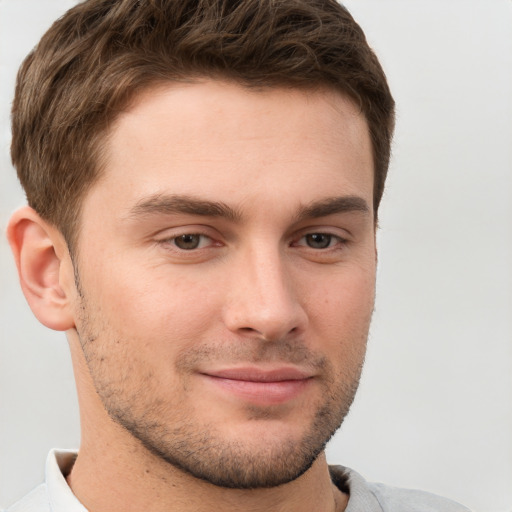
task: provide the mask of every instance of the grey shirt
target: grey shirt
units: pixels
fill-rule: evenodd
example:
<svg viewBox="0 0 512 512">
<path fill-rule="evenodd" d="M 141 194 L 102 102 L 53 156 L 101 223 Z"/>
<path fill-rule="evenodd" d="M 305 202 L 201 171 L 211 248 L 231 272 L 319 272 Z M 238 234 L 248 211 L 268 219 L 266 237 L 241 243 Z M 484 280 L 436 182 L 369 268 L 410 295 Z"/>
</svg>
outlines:
<svg viewBox="0 0 512 512">
<path fill-rule="evenodd" d="M 392 487 L 381 484 L 369 483 L 358 473 L 348 468 L 341 466 L 330 466 L 332 481 L 344 492 L 350 496 L 346 512 L 471 512 L 467 508 L 452 501 L 423 491 L 402 489 Z M 46 478 L 44 483 L 9 508 L 4 512 L 87 512 L 86 508 L 76 498 L 67 484 L 65 477 L 70 471 L 76 458 L 76 452 L 51 450 L 46 463 Z"/>
<path fill-rule="evenodd" d="M 345 512 L 432 512 L 436 511 L 449 512 L 470 512 L 469 509 L 451 500 L 424 491 L 409 489 L 398 488 L 378 483 L 367 482 L 361 475 L 352 469 L 341 466 L 330 466 L 332 481 L 343 491 L 349 494 L 349 501 Z"/>
</svg>

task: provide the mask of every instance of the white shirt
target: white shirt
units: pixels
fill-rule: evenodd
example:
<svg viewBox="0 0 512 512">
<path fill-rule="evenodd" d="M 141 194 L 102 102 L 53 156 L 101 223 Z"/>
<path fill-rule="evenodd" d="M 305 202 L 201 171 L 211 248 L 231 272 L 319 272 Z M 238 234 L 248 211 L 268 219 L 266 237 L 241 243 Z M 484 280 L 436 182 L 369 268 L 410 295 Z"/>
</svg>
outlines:
<svg viewBox="0 0 512 512">
<path fill-rule="evenodd" d="M 452 501 L 423 491 L 401 489 L 380 484 L 368 483 L 363 477 L 353 470 L 340 466 L 331 467 L 331 472 L 334 480 L 345 479 L 350 491 L 350 497 L 346 512 L 471 512 L 467 508 Z M 46 481 L 4 512 L 87 512 L 87 510 L 79 501 L 68 486 L 65 476 L 69 474 L 76 458 L 77 452 L 52 450 L 48 456 L 46 464 Z"/>
<path fill-rule="evenodd" d="M 47 458 L 45 470 L 45 483 L 41 484 L 19 501 L 5 511 L 6 512 L 87 512 L 87 510 L 79 501 L 73 493 L 68 485 L 64 475 L 68 475 L 75 461 L 77 453 L 76 451 L 62 450 L 51 450 Z"/>
</svg>

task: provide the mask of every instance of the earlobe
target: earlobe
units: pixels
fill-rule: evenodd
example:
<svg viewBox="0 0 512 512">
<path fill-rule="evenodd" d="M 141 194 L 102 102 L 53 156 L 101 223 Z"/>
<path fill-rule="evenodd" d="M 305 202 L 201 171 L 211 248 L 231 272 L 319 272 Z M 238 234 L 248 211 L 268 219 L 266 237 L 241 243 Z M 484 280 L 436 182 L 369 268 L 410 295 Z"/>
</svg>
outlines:
<svg viewBox="0 0 512 512">
<path fill-rule="evenodd" d="M 64 239 L 58 230 L 48 224 L 30 207 L 24 207 L 14 213 L 9 222 L 7 230 L 7 235 L 17 266 L 21 287 L 31 309 L 40 322 L 51 329 L 63 331 L 74 327 L 74 322 L 71 299 L 72 291 L 69 281 L 62 278 L 72 272 L 72 266 Z"/>
</svg>

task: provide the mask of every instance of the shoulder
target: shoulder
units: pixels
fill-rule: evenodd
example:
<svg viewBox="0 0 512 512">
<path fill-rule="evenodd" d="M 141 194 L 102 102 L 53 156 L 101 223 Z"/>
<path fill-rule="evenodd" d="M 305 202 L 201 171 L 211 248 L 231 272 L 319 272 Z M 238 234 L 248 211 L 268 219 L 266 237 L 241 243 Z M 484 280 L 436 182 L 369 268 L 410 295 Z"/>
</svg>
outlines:
<svg viewBox="0 0 512 512">
<path fill-rule="evenodd" d="M 87 512 L 86 510 L 77 499 L 67 484 L 65 476 L 69 473 L 76 457 L 76 452 L 67 450 L 51 450 L 47 458 L 45 469 L 45 482 L 37 487 L 32 491 L 3 512 Z"/>
<path fill-rule="evenodd" d="M 378 483 L 368 483 L 369 489 L 375 496 L 385 511 L 402 512 L 434 512 L 438 511 L 447 512 L 470 512 L 469 509 L 452 500 L 427 492 L 418 490 L 397 488 Z"/>
<path fill-rule="evenodd" d="M 41 484 L 32 491 L 3 512 L 51 512 L 48 496 L 47 489 L 45 484 Z"/>
<path fill-rule="evenodd" d="M 451 500 L 424 491 L 398 488 L 378 483 L 367 482 L 362 476 L 352 469 L 341 466 L 334 466 L 330 468 L 332 481 L 342 490 L 348 493 L 350 497 L 346 512 L 356 512 L 362 510 L 370 512 L 470 512 L 469 509 Z"/>
</svg>

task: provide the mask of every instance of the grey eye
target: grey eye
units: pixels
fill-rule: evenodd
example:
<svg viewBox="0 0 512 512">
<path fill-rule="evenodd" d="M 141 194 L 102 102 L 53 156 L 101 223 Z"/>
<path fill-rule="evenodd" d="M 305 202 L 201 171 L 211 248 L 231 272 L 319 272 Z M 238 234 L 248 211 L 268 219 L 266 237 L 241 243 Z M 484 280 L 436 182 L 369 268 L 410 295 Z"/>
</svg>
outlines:
<svg viewBox="0 0 512 512">
<path fill-rule="evenodd" d="M 317 249 L 323 249 L 329 247 L 333 238 L 332 235 L 321 233 L 312 233 L 314 234 L 309 234 L 305 236 L 306 243 L 309 247 Z"/>
<path fill-rule="evenodd" d="M 174 244 L 179 248 L 183 250 L 191 250 L 196 249 L 200 246 L 201 240 L 202 235 L 196 234 L 185 234 L 174 238 Z"/>
</svg>

